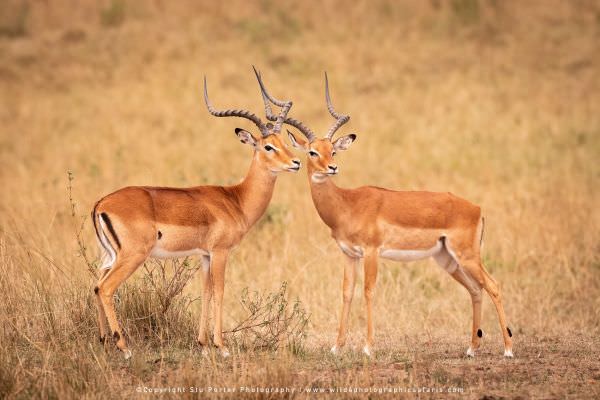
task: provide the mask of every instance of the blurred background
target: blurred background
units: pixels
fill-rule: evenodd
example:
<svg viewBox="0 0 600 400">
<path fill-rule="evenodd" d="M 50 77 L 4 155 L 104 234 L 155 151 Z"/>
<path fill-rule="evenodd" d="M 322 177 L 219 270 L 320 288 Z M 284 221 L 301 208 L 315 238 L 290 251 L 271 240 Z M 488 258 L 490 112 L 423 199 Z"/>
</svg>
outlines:
<svg viewBox="0 0 600 400">
<path fill-rule="evenodd" d="M 76 336 L 82 346 L 96 340 L 95 305 L 89 300 L 95 280 L 81 257 L 75 234 L 98 198 L 126 185 L 186 186 L 235 184 L 245 175 L 252 153 L 233 136 L 235 127 L 256 128 L 243 119 L 210 117 L 202 101 L 201 84 L 206 74 L 212 102 L 218 108 L 246 108 L 264 117 L 259 89 L 250 65 L 258 66 L 272 95 L 295 101 L 290 114 L 324 135 L 332 120 L 325 107 L 323 71 L 328 71 L 335 109 L 352 117 L 340 132 L 359 135 L 351 149 L 338 156 L 340 171 L 335 183 L 343 187 L 372 185 L 401 190 L 449 191 L 482 206 L 486 219 L 484 259 L 488 269 L 501 284 L 510 325 L 517 338 L 515 353 L 519 355 L 518 338 L 563 337 L 578 331 L 597 336 L 600 318 L 600 216 L 599 212 L 600 156 L 600 4 L 596 1 L 527 1 L 468 0 L 319 2 L 263 1 L 0 1 L 0 221 L 0 320 L 6 320 L 3 342 L 23 347 L 27 365 L 39 366 L 39 355 L 28 357 L 27 349 L 53 342 L 66 353 L 77 349 L 67 342 Z M 268 212 L 232 255 L 226 277 L 225 328 L 232 328 L 242 311 L 237 296 L 243 288 L 271 291 L 287 280 L 290 298 L 298 298 L 310 314 L 308 349 L 328 348 L 334 341 L 341 304 L 343 257 L 316 213 L 309 194 L 305 169 L 298 174 L 281 174 Z M 406 264 L 381 261 L 376 296 L 376 343 L 382 352 L 421 340 L 449 340 L 457 353 L 468 346 L 472 308 L 467 293 L 431 261 Z M 360 277 L 352 310 L 349 343 L 360 347 L 366 329 Z M 484 301 L 484 326 L 490 337 L 486 351 L 500 354 L 501 342 L 495 311 L 487 296 Z M 7 366 L 1 382 L 18 386 L 17 360 L 9 349 L 1 355 Z M 81 234 L 91 258 L 98 256 L 92 226 L 87 220 Z M 188 284 L 184 292 L 194 296 L 200 293 L 199 279 Z M 71 171 L 75 218 L 69 202 L 67 171 Z M 53 377 L 46 383 L 59 393 L 71 393 Z M 200 315 L 198 300 L 189 307 L 194 316 Z M 98 367 L 90 356 L 90 375 Z M 13 332 L 18 328 L 28 340 Z"/>
</svg>

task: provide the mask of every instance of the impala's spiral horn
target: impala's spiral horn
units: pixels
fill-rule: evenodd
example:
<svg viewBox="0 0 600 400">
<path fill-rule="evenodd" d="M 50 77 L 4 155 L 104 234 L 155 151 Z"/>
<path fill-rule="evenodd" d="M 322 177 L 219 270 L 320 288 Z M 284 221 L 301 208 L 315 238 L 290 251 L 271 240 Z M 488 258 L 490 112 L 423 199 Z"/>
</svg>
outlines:
<svg viewBox="0 0 600 400">
<path fill-rule="evenodd" d="M 331 140 L 336 131 L 343 125 L 349 121 L 350 117 L 347 115 L 338 114 L 335 110 L 332 104 L 329 91 L 328 81 L 328 77 L 325 71 L 325 92 L 326 102 L 328 110 L 332 116 L 336 119 L 336 122 L 331 126 L 329 130 L 325 136 L 325 138 Z"/>
<path fill-rule="evenodd" d="M 207 108 L 211 115 L 218 117 L 239 117 L 248 119 L 254 123 L 259 129 L 263 137 L 269 135 L 269 130 L 267 126 L 261 120 L 258 116 L 251 112 L 246 110 L 236 109 L 216 110 L 212 105 L 209 99 L 207 89 L 207 81 L 205 76 L 204 78 L 204 97 Z"/>
</svg>

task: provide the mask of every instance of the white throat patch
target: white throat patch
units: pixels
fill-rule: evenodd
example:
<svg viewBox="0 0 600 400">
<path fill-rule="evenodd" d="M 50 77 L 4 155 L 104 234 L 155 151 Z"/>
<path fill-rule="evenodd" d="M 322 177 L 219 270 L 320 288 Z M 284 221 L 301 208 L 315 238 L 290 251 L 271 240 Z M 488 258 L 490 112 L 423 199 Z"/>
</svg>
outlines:
<svg viewBox="0 0 600 400">
<path fill-rule="evenodd" d="M 312 182 L 317 183 L 323 183 L 329 177 L 325 174 L 319 173 L 313 173 L 311 176 L 311 178 Z"/>
</svg>

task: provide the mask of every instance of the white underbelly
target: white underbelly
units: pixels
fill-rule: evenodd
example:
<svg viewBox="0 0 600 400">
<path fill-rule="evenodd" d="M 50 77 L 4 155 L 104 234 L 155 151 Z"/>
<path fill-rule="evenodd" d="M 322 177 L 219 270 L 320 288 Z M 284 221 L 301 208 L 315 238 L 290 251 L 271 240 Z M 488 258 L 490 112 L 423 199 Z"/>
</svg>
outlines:
<svg viewBox="0 0 600 400">
<path fill-rule="evenodd" d="M 423 259 L 430 257 L 436 254 L 443 248 L 443 244 L 440 239 L 433 248 L 425 249 L 414 250 L 406 249 L 392 249 L 380 248 L 379 255 L 383 258 L 398 261 L 404 261 L 402 262 L 413 261 Z"/>
<path fill-rule="evenodd" d="M 150 257 L 155 258 L 165 259 L 170 258 L 176 258 L 201 255 L 205 256 L 210 254 L 206 250 L 197 248 L 188 250 L 178 251 L 170 251 L 156 246 L 151 250 Z"/>
</svg>

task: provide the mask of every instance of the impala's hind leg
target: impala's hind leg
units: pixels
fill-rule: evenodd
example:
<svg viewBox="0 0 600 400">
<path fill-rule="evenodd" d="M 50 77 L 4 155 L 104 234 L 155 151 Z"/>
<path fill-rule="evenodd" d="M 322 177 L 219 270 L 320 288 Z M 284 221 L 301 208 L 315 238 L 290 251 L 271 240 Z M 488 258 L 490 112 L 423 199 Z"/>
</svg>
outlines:
<svg viewBox="0 0 600 400">
<path fill-rule="evenodd" d="M 476 282 L 479 286 L 483 287 L 490 296 L 494 304 L 497 311 L 502 334 L 503 334 L 505 351 L 504 354 L 505 357 L 513 357 L 512 348 L 512 333 L 508 327 L 502 302 L 500 289 L 495 281 L 485 269 L 479 258 L 478 254 L 475 258 L 466 258 L 463 256 L 460 260 L 460 267 L 462 267 L 466 273 L 466 275 Z"/>
<path fill-rule="evenodd" d="M 358 258 L 353 258 L 347 255 L 345 255 L 346 262 L 344 271 L 343 290 L 343 304 L 339 328 L 338 337 L 335 345 L 332 347 L 331 352 L 335 354 L 339 349 L 345 345 L 348 320 L 355 287 L 355 282 L 356 272 L 360 259 Z"/>
<path fill-rule="evenodd" d="M 113 296 L 118 288 L 147 258 L 149 250 L 141 253 L 126 254 L 122 250 L 118 255 L 117 259 L 113 266 L 105 276 L 100 281 L 97 287 L 98 289 L 97 294 L 100 300 L 107 318 L 111 330 L 117 346 L 124 354 L 126 359 L 131 357 L 131 351 L 128 349 L 123 332 L 119 325 L 116 315 Z"/>
<path fill-rule="evenodd" d="M 512 346 L 512 333 L 507 324 L 504 308 L 502 302 L 502 297 L 500 289 L 495 281 L 485 269 L 485 267 L 480 262 L 479 266 L 482 272 L 483 278 L 483 286 L 490 296 L 496 308 L 502 333 L 503 335 L 505 351 L 504 352 L 504 357 L 513 357 Z"/>
<path fill-rule="evenodd" d="M 99 288 L 97 285 L 94 289 L 95 294 L 95 298 L 98 311 L 99 338 L 100 343 L 104 344 L 106 339 L 107 325 L 107 318 L 101 301 L 99 295 L 98 297 Z M 109 271 L 109 269 L 102 269 L 100 277 L 98 283 L 98 285 Z"/>
<path fill-rule="evenodd" d="M 468 273 L 459 265 L 454 257 L 446 247 L 433 257 L 441 268 L 447 271 L 455 280 L 465 287 L 471 296 L 472 304 L 472 333 L 471 344 L 466 353 L 470 357 L 474 356 L 476 350 L 480 347 L 480 343 L 483 332 L 480 326 L 482 313 L 482 289 L 480 284 Z"/>
</svg>

